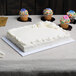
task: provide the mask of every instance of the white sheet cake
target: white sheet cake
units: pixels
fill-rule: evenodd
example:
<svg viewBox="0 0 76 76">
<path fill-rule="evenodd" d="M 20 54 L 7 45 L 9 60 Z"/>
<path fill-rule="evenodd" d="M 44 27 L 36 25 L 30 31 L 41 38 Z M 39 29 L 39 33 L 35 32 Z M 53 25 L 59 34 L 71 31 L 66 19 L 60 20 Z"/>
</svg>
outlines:
<svg viewBox="0 0 76 76">
<path fill-rule="evenodd" d="M 69 38 L 70 36 L 69 32 L 65 30 L 64 30 L 60 27 L 54 23 L 52 22 L 47 21 L 43 22 L 42 21 L 40 22 L 39 23 L 27 26 L 16 28 L 8 30 L 7 34 L 7 38 L 10 40 L 20 48 L 23 52 L 30 51 L 34 49 L 34 50 L 41 47 L 46 46 L 46 44 L 56 42 L 54 41 L 59 41 L 61 39 Z"/>
</svg>

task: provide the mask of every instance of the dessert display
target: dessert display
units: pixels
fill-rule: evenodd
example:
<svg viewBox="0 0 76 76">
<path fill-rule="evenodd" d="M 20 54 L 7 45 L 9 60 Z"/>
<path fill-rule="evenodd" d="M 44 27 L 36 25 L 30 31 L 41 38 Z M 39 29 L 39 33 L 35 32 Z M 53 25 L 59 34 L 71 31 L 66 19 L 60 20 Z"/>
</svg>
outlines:
<svg viewBox="0 0 76 76">
<path fill-rule="evenodd" d="M 72 10 L 71 10 L 67 12 L 67 14 L 69 17 L 71 21 L 71 23 L 74 23 L 75 25 L 76 21 L 76 12 Z"/>
<path fill-rule="evenodd" d="M 29 15 L 27 10 L 23 8 L 22 8 L 20 12 L 19 11 L 20 17 L 20 19 L 23 21 L 28 21 L 28 15 Z"/>
<path fill-rule="evenodd" d="M 52 18 L 53 13 L 52 9 L 48 8 L 47 8 L 43 10 L 43 14 L 45 19 L 47 20 L 51 20 Z"/>
<path fill-rule="evenodd" d="M 69 26 L 70 20 L 68 16 L 69 15 L 65 15 L 61 18 L 60 22 L 60 26 L 64 29 L 67 29 Z"/>
<path fill-rule="evenodd" d="M 58 40 L 70 37 L 70 35 L 68 31 L 64 30 L 60 27 L 58 26 L 54 23 L 49 21 L 45 21 L 45 22 L 42 21 L 40 22 L 39 23 L 28 26 L 21 27 L 17 28 L 15 28 L 8 30 L 7 34 L 6 38 L 7 36 L 7 40 L 8 39 L 15 44 L 24 52 L 25 52 L 29 51 L 34 50 L 43 46 L 46 46 L 47 43 L 51 43 L 55 41 L 60 41 Z"/>
</svg>

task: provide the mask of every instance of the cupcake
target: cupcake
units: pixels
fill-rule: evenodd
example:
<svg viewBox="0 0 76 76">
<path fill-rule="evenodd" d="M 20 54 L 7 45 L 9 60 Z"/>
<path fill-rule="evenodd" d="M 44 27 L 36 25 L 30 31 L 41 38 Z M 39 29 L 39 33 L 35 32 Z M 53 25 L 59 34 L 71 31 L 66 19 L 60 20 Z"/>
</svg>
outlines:
<svg viewBox="0 0 76 76">
<path fill-rule="evenodd" d="M 68 17 L 71 18 L 75 18 L 76 16 L 76 15 L 75 11 L 71 10 L 67 12 Z"/>
<path fill-rule="evenodd" d="M 48 8 L 47 8 L 43 10 L 43 14 L 45 19 L 46 20 L 50 21 L 52 18 L 53 13 L 52 9 Z"/>
<path fill-rule="evenodd" d="M 69 15 L 65 15 L 61 18 L 60 22 L 60 26 L 65 29 L 67 29 L 69 26 L 70 20 L 68 16 Z"/>
<path fill-rule="evenodd" d="M 23 21 L 28 21 L 28 11 L 26 9 L 22 8 L 19 13 L 20 15 L 20 19 Z"/>
</svg>

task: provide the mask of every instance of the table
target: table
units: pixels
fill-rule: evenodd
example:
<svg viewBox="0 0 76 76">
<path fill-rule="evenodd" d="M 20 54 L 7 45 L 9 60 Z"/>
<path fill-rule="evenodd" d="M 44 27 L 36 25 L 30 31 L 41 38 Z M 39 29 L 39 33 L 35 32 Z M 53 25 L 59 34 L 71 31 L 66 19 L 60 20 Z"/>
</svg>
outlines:
<svg viewBox="0 0 76 76">
<path fill-rule="evenodd" d="M 2 40 L 1 38 L 4 36 L 6 36 L 7 30 L 13 28 L 24 26 L 28 26 L 28 25 L 37 23 L 37 22 L 41 21 L 41 15 L 29 15 L 31 16 L 28 16 L 32 18 L 32 22 L 21 22 L 17 21 L 17 18 L 20 16 L 7 16 L 8 18 L 7 23 L 5 27 L 0 27 L 0 50 L 4 50 L 3 51 L 5 54 L 4 58 L 0 58 L 0 73 L 2 74 L 4 72 L 20 72 L 18 73 L 22 72 L 26 72 L 26 73 L 30 72 L 34 72 L 35 75 L 35 72 L 40 71 L 45 71 L 43 72 L 50 71 L 75 71 L 76 69 L 76 45 L 75 47 L 76 43 L 76 42 L 71 43 L 54 48 L 50 49 L 49 49 L 45 51 L 40 52 L 33 54 L 23 57 L 21 56 L 16 52 L 8 45 L 3 41 Z M 70 31 L 72 38 L 74 38 L 76 41 L 76 24 L 69 24 L 74 28 Z M 59 24 L 59 21 L 62 16 L 63 15 L 54 15 L 53 17 L 57 20 L 53 21 L 57 24 Z"/>
</svg>

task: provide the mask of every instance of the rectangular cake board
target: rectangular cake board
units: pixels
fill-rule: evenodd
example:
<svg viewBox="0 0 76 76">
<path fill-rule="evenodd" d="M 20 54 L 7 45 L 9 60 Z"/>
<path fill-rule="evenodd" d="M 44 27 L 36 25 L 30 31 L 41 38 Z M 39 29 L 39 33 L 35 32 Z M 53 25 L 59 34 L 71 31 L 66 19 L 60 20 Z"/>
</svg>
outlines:
<svg viewBox="0 0 76 76">
<path fill-rule="evenodd" d="M 22 52 L 22 50 L 18 48 L 18 47 L 5 37 L 2 37 L 2 40 L 8 44 L 10 46 L 18 53 L 22 56 L 24 56 L 34 53 L 45 50 L 51 48 L 52 48 L 65 44 L 72 42 L 76 41 L 75 40 L 71 38 L 68 39 L 57 43 L 52 45 L 47 46 L 43 48 L 39 48 L 35 50 L 32 50 L 28 52 Z"/>
</svg>

